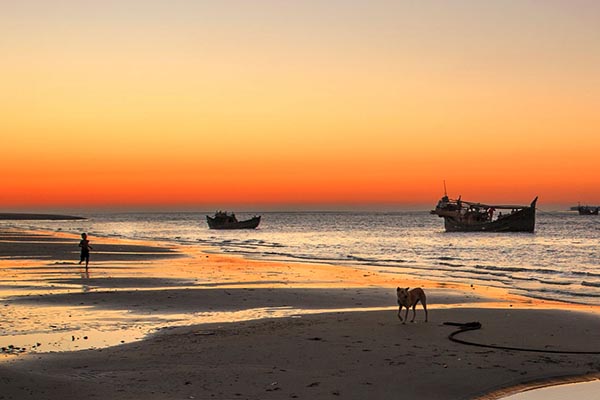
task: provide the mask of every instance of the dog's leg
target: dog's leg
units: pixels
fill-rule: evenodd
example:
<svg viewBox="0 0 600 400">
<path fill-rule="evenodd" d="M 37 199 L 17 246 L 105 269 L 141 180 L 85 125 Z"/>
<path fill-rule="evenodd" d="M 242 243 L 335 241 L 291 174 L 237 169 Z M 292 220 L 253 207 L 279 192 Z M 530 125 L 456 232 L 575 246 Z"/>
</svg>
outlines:
<svg viewBox="0 0 600 400">
<path fill-rule="evenodd" d="M 403 323 L 405 323 L 408 319 L 409 308 L 407 305 L 406 310 L 404 321 Z"/>
<path fill-rule="evenodd" d="M 428 316 L 427 305 L 427 301 L 425 293 L 423 292 L 422 298 L 420 300 L 422 305 L 424 309 L 425 315 L 425 322 L 428 322 Z"/>
<path fill-rule="evenodd" d="M 412 307 L 413 314 L 411 322 L 414 322 L 416 315 L 416 304 L 418 303 L 415 303 Z"/>
<path fill-rule="evenodd" d="M 398 314 L 398 318 L 401 320 L 399 321 L 403 321 L 402 316 L 401 318 L 402 305 L 400 305 L 399 307 Z"/>
</svg>

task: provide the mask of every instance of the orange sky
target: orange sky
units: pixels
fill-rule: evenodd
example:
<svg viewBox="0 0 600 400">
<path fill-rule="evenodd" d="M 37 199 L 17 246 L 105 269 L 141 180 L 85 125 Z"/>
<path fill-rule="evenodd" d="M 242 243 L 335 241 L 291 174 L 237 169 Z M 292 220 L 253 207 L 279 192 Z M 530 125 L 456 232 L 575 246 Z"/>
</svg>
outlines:
<svg viewBox="0 0 600 400">
<path fill-rule="evenodd" d="M 282 2 L 274 0 L 205 2 L 191 1 L 8 1 L 0 14 L 0 97 L 2 144 L 0 206 L 6 209 L 118 206 L 212 207 L 237 205 L 257 208 L 381 204 L 395 205 L 434 204 L 443 191 L 442 181 L 446 180 L 450 194 L 472 200 L 527 203 L 538 194 L 542 204 L 600 204 L 600 4 L 592 1 L 330 1 Z"/>
</svg>

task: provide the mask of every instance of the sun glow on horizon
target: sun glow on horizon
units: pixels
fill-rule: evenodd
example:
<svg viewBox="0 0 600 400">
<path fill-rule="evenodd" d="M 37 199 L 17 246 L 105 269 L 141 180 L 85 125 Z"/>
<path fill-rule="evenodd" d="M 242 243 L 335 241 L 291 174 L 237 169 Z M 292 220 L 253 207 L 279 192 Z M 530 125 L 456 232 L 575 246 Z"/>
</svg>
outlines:
<svg viewBox="0 0 600 400">
<path fill-rule="evenodd" d="M 240 0 L 213 3 L 124 0 L 94 4 L 90 2 L 28 0 L 6 4 L 0 16 L 3 55 L 0 129 L 3 133 L 0 207 L 243 204 L 430 204 L 439 198 L 444 178 L 455 192 L 476 200 L 526 202 L 538 195 L 547 203 L 600 203 L 600 140 L 600 47 L 600 5 L 584 1 L 522 2 L 506 3 L 462 0 L 451 4 L 437 2 L 355 1 L 285 3 L 263 0 L 249 4 Z"/>
</svg>

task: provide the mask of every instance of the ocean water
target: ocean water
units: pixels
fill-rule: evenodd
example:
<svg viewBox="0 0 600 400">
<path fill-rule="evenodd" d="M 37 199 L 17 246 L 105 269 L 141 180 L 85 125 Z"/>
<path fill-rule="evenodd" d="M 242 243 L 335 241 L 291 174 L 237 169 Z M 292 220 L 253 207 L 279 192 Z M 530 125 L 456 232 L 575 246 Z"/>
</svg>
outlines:
<svg viewBox="0 0 600 400">
<path fill-rule="evenodd" d="M 344 265 L 358 265 L 364 268 L 398 273 L 400 283 L 404 274 L 446 282 L 456 282 L 505 288 L 514 293 L 542 299 L 550 299 L 576 303 L 600 305 L 600 216 L 580 216 L 572 212 L 537 212 L 536 233 L 446 233 L 443 228 L 443 220 L 425 211 L 381 213 L 366 212 L 262 212 L 262 223 L 257 230 L 218 231 L 208 230 L 204 213 L 124 213 L 83 215 L 90 219 L 82 221 L 35 221 L 3 222 L 3 225 L 77 233 L 88 232 L 93 235 L 169 241 L 190 245 L 209 246 L 220 252 L 240 254 L 248 257 L 274 260 L 320 262 Z M 238 213 L 238 219 L 246 219 L 256 214 Z"/>
</svg>

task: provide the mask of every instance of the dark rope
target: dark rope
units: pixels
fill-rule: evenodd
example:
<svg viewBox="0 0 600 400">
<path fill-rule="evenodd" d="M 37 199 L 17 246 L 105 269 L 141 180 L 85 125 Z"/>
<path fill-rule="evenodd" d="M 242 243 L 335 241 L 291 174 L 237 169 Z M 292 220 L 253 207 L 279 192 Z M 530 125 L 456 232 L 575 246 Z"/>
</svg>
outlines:
<svg viewBox="0 0 600 400">
<path fill-rule="evenodd" d="M 455 326 L 460 328 L 456 331 L 451 333 L 448 337 L 451 341 L 462 344 L 479 347 L 498 349 L 504 350 L 523 351 L 543 353 L 566 354 L 600 354 L 600 351 L 572 351 L 554 350 L 527 348 L 513 347 L 479 343 L 458 339 L 454 336 L 468 331 L 480 329 L 482 327 L 481 322 L 475 321 L 473 322 L 462 323 L 452 322 L 444 322 L 444 325 Z"/>
</svg>

